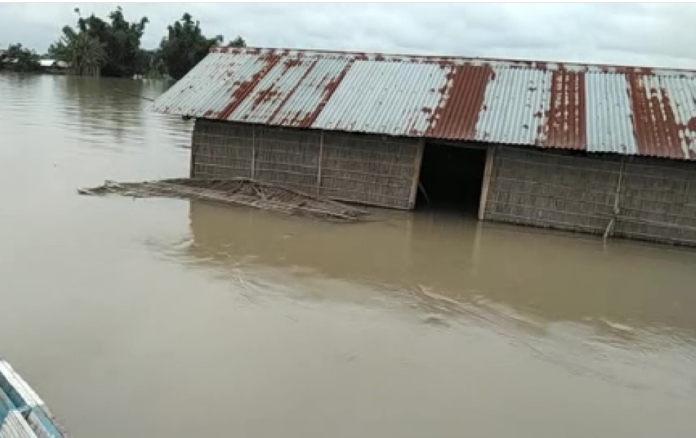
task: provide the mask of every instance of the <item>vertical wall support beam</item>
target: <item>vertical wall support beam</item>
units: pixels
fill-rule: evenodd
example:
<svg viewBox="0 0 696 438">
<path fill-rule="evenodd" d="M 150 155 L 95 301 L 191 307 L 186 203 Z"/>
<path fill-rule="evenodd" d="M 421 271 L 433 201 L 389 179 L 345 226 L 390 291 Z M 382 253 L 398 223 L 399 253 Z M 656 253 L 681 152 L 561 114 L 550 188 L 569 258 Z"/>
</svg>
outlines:
<svg viewBox="0 0 696 438">
<path fill-rule="evenodd" d="M 201 125 L 200 126 L 200 122 L 197 118 L 194 122 L 194 128 L 192 132 L 191 139 L 190 158 L 190 162 L 189 177 L 193 179 L 195 176 L 195 168 L 197 148 L 197 144 L 200 140 L 199 130 Z"/>
<path fill-rule="evenodd" d="M 324 141 L 324 132 L 322 129 L 320 132 L 319 154 L 318 157 L 317 183 L 317 194 L 321 194 L 322 176 L 323 157 Z"/>
<path fill-rule="evenodd" d="M 479 206 L 478 217 L 479 220 L 484 220 L 485 218 L 486 208 L 489 188 L 493 170 L 494 160 L 497 148 L 497 146 L 489 146 L 487 149 L 485 166 Z"/>
<path fill-rule="evenodd" d="M 620 214 L 620 200 L 621 192 L 623 187 L 625 175 L 625 165 L 626 157 L 622 155 L 621 159 L 617 184 L 614 201 L 613 213 L 612 217 L 607 226 L 603 237 L 605 244 L 608 238 L 613 236 L 614 230 L 618 219 Z"/>
<path fill-rule="evenodd" d="M 411 186 L 411 192 L 409 201 L 409 205 L 408 209 L 412 211 L 415 207 L 420 179 L 420 175 L 423 153 L 424 155 L 425 140 L 423 137 L 417 145 L 417 149 L 415 158 L 414 163 L 413 174 L 413 178 Z"/>
<path fill-rule="evenodd" d="M 255 171 L 256 149 L 256 125 L 252 125 L 252 148 L 251 167 L 250 171 L 251 175 L 251 179 L 254 180 L 255 178 Z"/>
</svg>

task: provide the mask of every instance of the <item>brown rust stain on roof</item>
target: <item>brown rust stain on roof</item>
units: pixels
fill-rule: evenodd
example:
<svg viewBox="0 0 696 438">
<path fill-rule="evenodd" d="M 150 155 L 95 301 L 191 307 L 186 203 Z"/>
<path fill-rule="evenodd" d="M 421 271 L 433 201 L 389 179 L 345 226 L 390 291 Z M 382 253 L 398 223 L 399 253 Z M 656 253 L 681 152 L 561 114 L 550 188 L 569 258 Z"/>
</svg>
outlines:
<svg viewBox="0 0 696 438">
<path fill-rule="evenodd" d="M 270 116 L 267 123 L 272 124 L 277 115 L 287 102 L 290 98 L 304 81 L 316 65 L 320 59 L 314 59 L 312 63 L 308 67 L 290 91 L 286 95 L 280 103 L 274 110 Z M 284 125 L 287 123 L 280 123 Z"/>
<path fill-rule="evenodd" d="M 287 71 L 293 67 L 295 67 L 301 65 L 302 61 L 301 57 L 297 57 L 295 58 L 289 58 L 283 62 L 283 73 L 287 72 Z"/>
<path fill-rule="evenodd" d="M 226 120 L 234 111 L 254 89 L 254 88 L 268 73 L 276 64 L 280 58 L 274 54 L 270 54 L 262 58 L 263 67 L 252 75 L 248 80 L 240 82 L 235 82 L 236 87 L 232 93 L 231 100 L 225 108 L 217 114 L 217 119 Z"/>
<path fill-rule="evenodd" d="M 280 91 L 275 88 L 275 84 L 273 84 L 265 89 L 259 91 L 253 101 L 250 109 L 242 118 L 245 120 L 249 118 L 250 114 L 257 109 L 261 105 L 273 101 L 277 97 L 283 95 Z"/>
<path fill-rule="evenodd" d="M 696 117 L 691 117 L 686 126 L 687 128 L 693 131 L 696 131 Z"/>
<path fill-rule="evenodd" d="M 681 146 L 678 123 L 672 108 L 667 92 L 664 88 L 647 90 L 643 80 L 643 75 L 635 74 L 628 74 L 627 79 L 629 85 L 628 92 L 632 108 L 632 120 L 635 139 L 639 154 L 652 156 L 676 158 L 684 158 L 684 153 Z"/>
<path fill-rule="evenodd" d="M 546 114 L 545 124 L 541 133 L 543 138 L 541 144 L 546 147 L 556 147 L 581 150 L 585 148 L 586 140 L 586 118 L 585 83 L 584 72 L 570 72 L 562 70 L 552 71 L 549 104 L 549 109 Z"/>
<path fill-rule="evenodd" d="M 294 126 L 305 128 L 309 128 L 314 122 L 325 106 L 350 69 L 357 58 L 349 60 L 341 70 L 339 74 L 334 77 L 325 76 L 328 81 L 323 87 L 322 95 L 317 106 L 311 111 L 305 114 L 301 119 L 295 118 L 290 122 Z"/>
<path fill-rule="evenodd" d="M 425 135 L 440 138 L 474 138 L 476 124 L 483 105 L 485 92 L 488 82 L 494 79 L 494 74 L 492 69 L 489 65 L 477 66 L 466 65 L 453 67 L 447 75 L 447 84 L 439 91 L 441 95 L 438 105 L 432 112 Z"/>
<path fill-rule="evenodd" d="M 696 133 L 696 116 L 690 118 L 685 127 L 687 129 Z M 687 142 L 688 145 L 692 144 L 692 141 L 690 137 L 685 135 L 685 138 Z"/>
<path fill-rule="evenodd" d="M 268 87 L 257 92 L 250 109 L 246 114 L 242 116 L 242 120 L 248 120 L 252 112 L 258 108 L 262 104 L 274 101 L 276 98 L 281 97 L 282 100 L 273 113 L 267 122 L 272 118 L 286 101 L 289 95 L 285 94 L 277 88 L 277 85 L 288 71 L 302 65 L 302 55 L 295 58 L 288 58 L 282 63 L 281 72 Z M 307 73 L 306 71 L 300 80 L 292 89 L 290 93 L 295 90 Z M 315 59 L 312 66 L 318 61 Z"/>
</svg>

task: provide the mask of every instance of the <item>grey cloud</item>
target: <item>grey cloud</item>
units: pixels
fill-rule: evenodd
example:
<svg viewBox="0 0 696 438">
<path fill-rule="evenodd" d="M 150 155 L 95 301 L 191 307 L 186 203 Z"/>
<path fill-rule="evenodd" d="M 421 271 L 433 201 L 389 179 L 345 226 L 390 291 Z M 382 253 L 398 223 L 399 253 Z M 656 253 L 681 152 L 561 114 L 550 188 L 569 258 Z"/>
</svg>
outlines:
<svg viewBox="0 0 696 438">
<path fill-rule="evenodd" d="M 151 19 L 142 43 L 147 47 L 156 47 L 167 26 L 187 11 L 200 21 L 205 32 L 210 35 L 222 34 L 229 40 L 240 34 L 252 45 L 259 46 L 327 49 L 534 59 L 696 68 L 696 28 L 692 24 L 696 6 L 692 4 L 359 4 L 278 4 L 259 3 L 237 4 L 122 4 L 127 18 L 136 19 L 144 15 Z M 104 17 L 116 4 L 15 4 L 0 4 L 0 45 L 19 41 L 42 52 L 59 36 L 62 25 L 75 22 L 74 7 L 78 5 L 84 14 L 95 13 Z"/>
</svg>

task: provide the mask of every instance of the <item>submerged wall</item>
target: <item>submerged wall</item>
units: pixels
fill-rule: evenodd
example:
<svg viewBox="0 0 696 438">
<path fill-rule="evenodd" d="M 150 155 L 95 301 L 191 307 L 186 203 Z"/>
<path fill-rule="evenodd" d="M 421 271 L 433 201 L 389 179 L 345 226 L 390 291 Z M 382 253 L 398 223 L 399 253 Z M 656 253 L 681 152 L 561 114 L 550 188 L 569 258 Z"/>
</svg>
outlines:
<svg viewBox="0 0 696 438">
<path fill-rule="evenodd" d="M 696 246 L 696 163 L 682 161 L 571 152 L 500 146 L 490 146 L 484 186 L 481 219 L 574 231 Z M 424 146 L 420 139 L 413 139 L 283 128 L 202 120 L 197 120 L 193 136 L 191 175 L 204 178 L 223 178 L 246 177 L 284 185 L 301 191 L 323 195 L 335 199 L 400 209 L 410 209 L 415 206 L 418 178 Z"/>
<path fill-rule="evenodd" d="M 191 176 L 206 178 L 224 178 L 245 177 L 284 185 L 301 191 L 323 195 L 335 199 L 408 210 L 414 206 L 417 187 L 417 179 L 422 153 L 422 142 L 418 139 L 412 139 L 282 128 L 256 125 L 209 121 L 198 119 L 194 130 L 191 169 Z"/>
<path fill-rule="evenodd" d="M 582 153 L 554 152 L 508 147 L 496 147 L 491 150 L 493 156 L 483 218 L 489 220 L 601 234 L 608 232 L 615 236 L 696 246 L 696 163 L 638 157 L 595 156 Z"/>
</svg>

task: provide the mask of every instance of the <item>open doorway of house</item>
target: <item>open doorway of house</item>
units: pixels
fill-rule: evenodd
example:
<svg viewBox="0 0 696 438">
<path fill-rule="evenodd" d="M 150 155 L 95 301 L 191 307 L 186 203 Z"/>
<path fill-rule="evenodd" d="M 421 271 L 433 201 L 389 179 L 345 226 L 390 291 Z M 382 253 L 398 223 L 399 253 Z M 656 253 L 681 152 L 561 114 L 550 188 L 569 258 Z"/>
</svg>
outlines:
<svg viewBox="0 0 696 438">
<path fill-rule="evenodd" d="M 426 143 L 424 148 L 419 180 L 418 194 L 416 204 L 416 209 L 440 209 L 453 210 L 474 216 L 478 214 L 479 205 L 485 170 L 486 158 L 486 148 L 461 147 L 436 143 Z"/>
</svg>

